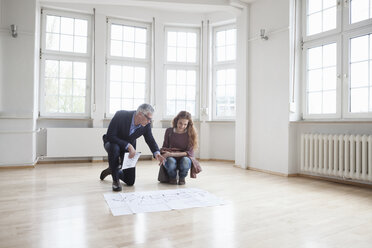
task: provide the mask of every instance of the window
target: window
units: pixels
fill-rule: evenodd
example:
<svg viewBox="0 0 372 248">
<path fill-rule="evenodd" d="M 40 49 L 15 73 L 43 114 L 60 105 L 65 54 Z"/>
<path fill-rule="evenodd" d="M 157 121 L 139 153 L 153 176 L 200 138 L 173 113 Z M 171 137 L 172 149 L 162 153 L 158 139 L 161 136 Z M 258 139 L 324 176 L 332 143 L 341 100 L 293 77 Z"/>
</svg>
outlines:
<svg viewBox="0 0 372 248">
<path fill-rule="evenodd" d="M 306 31 L 303 38 L 304 42 L 303 50 L 304 66 L 304 114 L 304 119 L 319 118 L 372 118 L 372 84 L 371 79 L 372 65 L 372 44 L 371 37 L 372 29 L 368 22 L 371 17 L 370 13 L 371 1 L 365 0 L 336 1 L 332 0 L 307 0 L 306 11 Z M 330 34 L 330 29 L 337 30 Z M 349 21 L 341 23 L 341 19 Z M 311 15 L 318 15 L 317 19 Z M 342 8 L 346 9 L 340 12 Z"/>
<path fill-rule="evenodd" d="M 89 94 L 90 82 L 90 61 L 91 57 L 90 48 L 90 16 L 47 10 L 43 10 L 42 17 L 41 63 L 40 116 L 89 116 L 90 92 Z"/>
<path fill-rule="evenodd" d="M 235 117 L 236 105 L 236 30 L 235 26 L 229 25 L 230 26 L 215 27 L 213 34 L 213 73 L 213 119 L 232 119 Z"/>
<path fill-rule="evenodd" d="M 166 110 L 165 117 L 168 118 L 174 117 L 179 111 L 185 110 L 189 112 L 194 116 L 197 116 L 197 106 L 199 78 L 199 29 L 168 27 L 165 29 L 166 39 L 166 59 L 165 68 L 166 90 Z"/>
<path fill-rule="evenodd" d="M 113 20 L 109 19 L 108 22 L 109 37 L 107 59 L 108 84 L 107 96 L 108 102 L 106 111 L 108 116 L 112 116 L 118 110 L 124 109 L 127 110 L 135 110 L 141 104 L 149 101 L 148 90 L 150 82 L 150 25 L 145 23 L 132 22 L 120 20 Z"/>
</svg>

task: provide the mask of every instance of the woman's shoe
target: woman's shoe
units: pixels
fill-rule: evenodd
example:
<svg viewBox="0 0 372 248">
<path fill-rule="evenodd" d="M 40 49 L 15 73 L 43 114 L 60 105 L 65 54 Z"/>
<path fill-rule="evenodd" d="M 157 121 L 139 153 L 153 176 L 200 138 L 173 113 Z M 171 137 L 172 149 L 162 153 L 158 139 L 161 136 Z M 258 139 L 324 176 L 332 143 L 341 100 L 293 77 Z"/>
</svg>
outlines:
<svg viewBox="0 0 372 248">
<path fill-rule="evenodd" d="M 177 179 L 175 177 L 174 179 L 170 179 L 168 183 L 174 185 L 178 184 L 177 183 Z"/>
<path fill-rule="evenodd" d="M 185 178 L 184 177 L 180 177 L 179 180 L 178 185 L 185 185 Z"/>
</svg>

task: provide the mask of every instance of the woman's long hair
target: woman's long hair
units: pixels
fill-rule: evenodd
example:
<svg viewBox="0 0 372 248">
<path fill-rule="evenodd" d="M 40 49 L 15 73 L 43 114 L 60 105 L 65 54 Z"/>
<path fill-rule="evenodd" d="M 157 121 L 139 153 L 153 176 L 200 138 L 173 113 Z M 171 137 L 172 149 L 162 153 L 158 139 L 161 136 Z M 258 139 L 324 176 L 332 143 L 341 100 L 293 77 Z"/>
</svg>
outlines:
<svg viewBox="0 0 372 248">
<path fill-rule="evenodd" d="M 188 120 L 187 131 L 189 138 L 189 146 L 196 150 L 198 145 L 197 137 L 197 133 L 194 127 L 194 125 L 190 113 L 186 111 L 180 111 L 177 116 L 173 119 L 172 124 L 173 124 L 173 128 L 177 128 L 177 126 L 178 120 L 183 119 L 184 119 Z"/>
</svg>

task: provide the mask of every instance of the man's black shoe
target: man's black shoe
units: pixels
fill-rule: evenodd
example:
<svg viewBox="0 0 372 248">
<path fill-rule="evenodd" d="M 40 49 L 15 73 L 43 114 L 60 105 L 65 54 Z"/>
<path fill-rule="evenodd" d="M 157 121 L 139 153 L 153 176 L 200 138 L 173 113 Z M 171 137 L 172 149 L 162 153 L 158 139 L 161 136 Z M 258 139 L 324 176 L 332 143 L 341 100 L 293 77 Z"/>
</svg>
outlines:
<svg viewBox="0 0 372 248">
<path fill-rule="evenodd" d="M 105 178 L 106 177 L 111 174 L 111 170 L 108 166 L 108 168 L 102 171 L 100 175 L 100 180 L 104 180 Z"/>
<path fill-rule="evenodd" d="M 122 189 L 120 182 L 121 181 L 114 181 L 112 184 L 112 190 L 115 191 L 121 191 Z"/>
</svg>

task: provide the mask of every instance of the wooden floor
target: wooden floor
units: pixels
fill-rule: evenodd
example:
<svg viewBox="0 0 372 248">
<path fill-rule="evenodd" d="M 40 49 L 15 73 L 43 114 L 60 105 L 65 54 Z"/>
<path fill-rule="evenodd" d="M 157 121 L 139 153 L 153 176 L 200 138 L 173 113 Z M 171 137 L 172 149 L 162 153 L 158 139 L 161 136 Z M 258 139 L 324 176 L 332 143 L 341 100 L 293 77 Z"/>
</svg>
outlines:
<svg viewBox="0 0 372 248">
<path fill-rule="evenodd" d="M 100 182 L 99 173 L 108 165 L 104 163 L 43 164 L 31 169 L 0 169 L 0 247 L 49 247 L 141 247 L 145 248 L 190 247 L 222 247 L 287 248 L 372 247 L 372 190 L 363 188 L 298 177 L 287 178 L 233 167 L 231 163 L 213 162 L 203 162 L 203 171 L 197 179 L 186 179 L 186 186 L 178 186 L 159 184 L 156 180 L 158 167 L 155 161 L 140 161 L 137 168 L 137 179 L 134 187 L 123 186 L 124 192 L 172 189 L 179 187 L 194 187 L 206 190 L 228 201 L 224 206 L 211 207 L 113 217 L 103 197 L 104 193 L 111 192 L 111 178 Z"/>
</svg>

